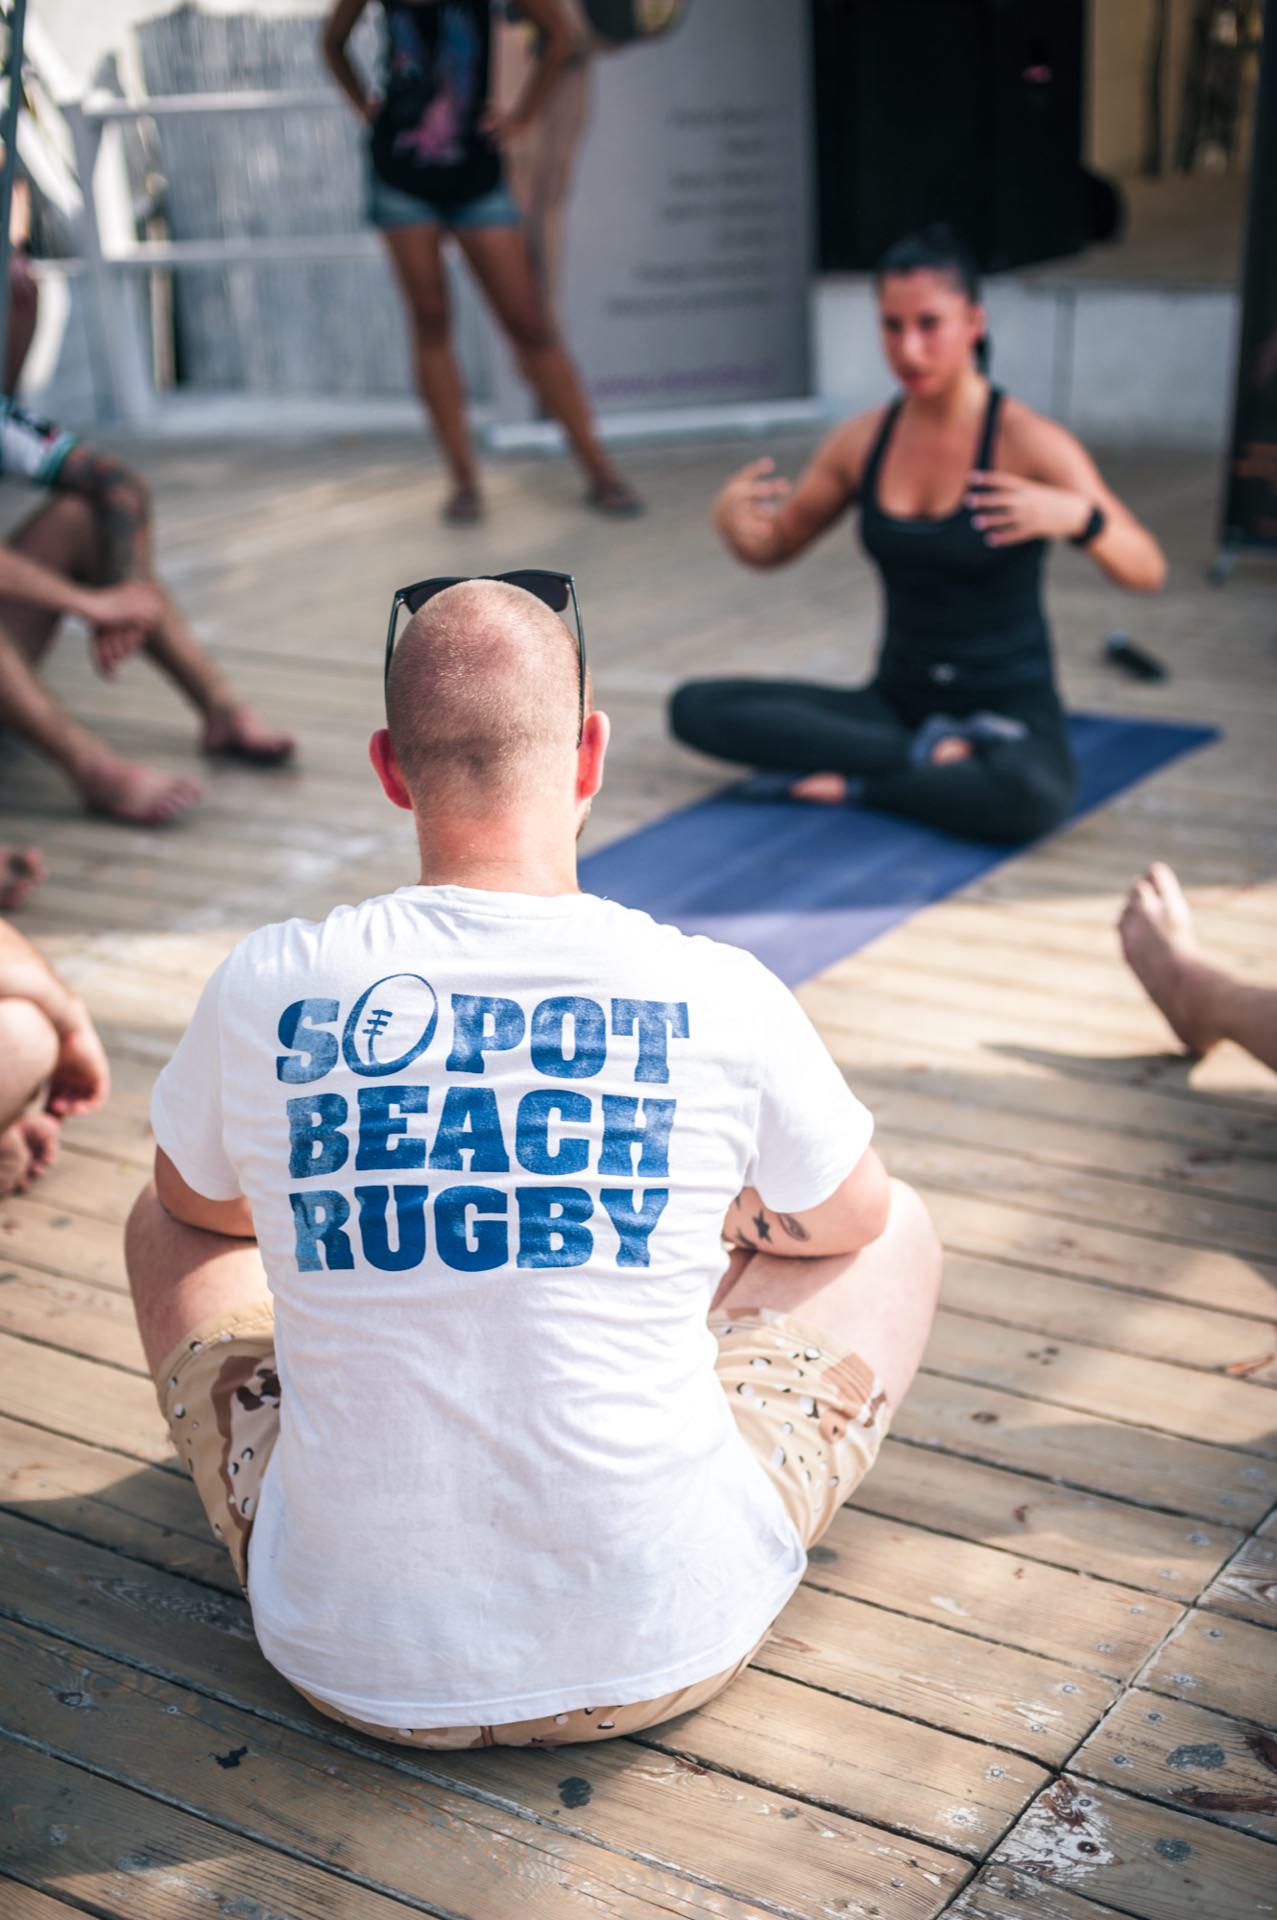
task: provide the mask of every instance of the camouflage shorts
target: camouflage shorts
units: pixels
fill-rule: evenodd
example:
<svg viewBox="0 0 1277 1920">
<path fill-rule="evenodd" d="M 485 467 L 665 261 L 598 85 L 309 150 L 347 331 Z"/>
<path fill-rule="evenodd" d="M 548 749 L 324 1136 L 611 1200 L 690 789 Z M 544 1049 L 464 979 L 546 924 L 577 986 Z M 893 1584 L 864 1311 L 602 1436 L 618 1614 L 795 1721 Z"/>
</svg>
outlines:
<svg viewBox="0 0 1277 1920">
<path fill-rule="evenodd" d="M 712 1314 L 709 1324 L 719 1343 L 716 1368 L 742 1435 L 775 1488 L 806 1547 L 815 1543 L 873 1465 L 887 1427 L 890 1409 L 873 1371 L 856 1355 L 833 1358 L 821 1347 L 821 1337 L 791 1318 L 762 1311 Z M 248 1585 L 248 1545 L 261 1484 L 279 1430 L 280 1386 L 275 1366 L 273 1312 L 267 1302 L 197 1329 L 173 1352 L 156 1376 L 158 1398 L 176 1450 L 191 1474 L 215 1534 L 227 1548 L 241 1583 Z M 495 1745 L 559 1745 L 630 1734 L 702 1705 L 725 1687 L 752 1658 L 752 1653 L 728 1669 L 659 1699 L 624 1705 L 592 1705 L 531 1721 L 503 1725 L 420 1729 L 384 1727 L 354 1720 L 323 1700 L 305 1695 L 322 1713 L 375 1736 L 422 1747 L 455 1748 Z"/>
</svg>

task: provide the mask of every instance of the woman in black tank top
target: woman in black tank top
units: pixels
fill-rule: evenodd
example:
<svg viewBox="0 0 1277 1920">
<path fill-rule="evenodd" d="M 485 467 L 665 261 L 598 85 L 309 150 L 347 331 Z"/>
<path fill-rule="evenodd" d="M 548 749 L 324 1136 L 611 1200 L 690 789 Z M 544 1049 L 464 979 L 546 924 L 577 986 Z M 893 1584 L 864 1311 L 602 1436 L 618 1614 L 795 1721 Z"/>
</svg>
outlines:
<svg viewBox="0 0 1277 1920">
<path fill-rule="evenodd" d="M 1087 453 L 1069 433 L 993 387 L 985 377 L 985 318 L 974 267 L 946 229 L 932 229 L 891 249 L 878 272 L 878 294 L 886 355 L 905 392 L 889 406 L 847 422 L 828 437 L 795 487 L 773 476 L 770 460 L 753 462 L 730 480 L 716 503 L 715 521 L 728 546 L 750 566 L 775 567 L 805 551 L 853 502 L 859 502 L 861 542 L 883 579 L 886 619 L 876 671 L 868 686 L 856 689 L 750 678 L 690 682 L 676 692 L 671 707 L 672 730 L 686 745 L 751 767 L 793 773 L 795 798 L 831 802 L 853 799 L 971 837 L 1015 844 L 1058 826 L 1074 804 L 1075 776 L 1042 601 L 1042 573 L 1049 540 L 1063 537 L 1085 547 L 1108 577 L 1127 587 L 1154 591 L 1164 582 L 1165 562 L 1155 541 L 1105 485 Z"/>
</svg>

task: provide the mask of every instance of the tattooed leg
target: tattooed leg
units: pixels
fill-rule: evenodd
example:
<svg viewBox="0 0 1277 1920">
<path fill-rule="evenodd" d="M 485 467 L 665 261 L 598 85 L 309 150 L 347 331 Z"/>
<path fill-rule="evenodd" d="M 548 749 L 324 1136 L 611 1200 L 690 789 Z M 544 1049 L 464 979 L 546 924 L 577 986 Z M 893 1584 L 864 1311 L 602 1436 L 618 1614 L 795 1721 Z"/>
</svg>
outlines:
<svg viewBox="0 0 1277 1920">
<path fill-rule="evenodd" d="M 237 758 L 259 766 L 285 762 L 296 749 L 290 735 L 268 727 L 238 695 L 195 638 L 171 597 L 162 591 L 161 620 L 145 635 L 144 648 L 151 660 L 178 688 L 204 720 L 203 745 L 208 754 Z M 101 577 L 104 584 L 153 577 L 152 511 L 149 490 L 144 480 L 118 459 L 88 444 L 74 448 L 59 473 L 58 487 L 87 501 L 96 516 L 101 542 Z"/>
</svg>

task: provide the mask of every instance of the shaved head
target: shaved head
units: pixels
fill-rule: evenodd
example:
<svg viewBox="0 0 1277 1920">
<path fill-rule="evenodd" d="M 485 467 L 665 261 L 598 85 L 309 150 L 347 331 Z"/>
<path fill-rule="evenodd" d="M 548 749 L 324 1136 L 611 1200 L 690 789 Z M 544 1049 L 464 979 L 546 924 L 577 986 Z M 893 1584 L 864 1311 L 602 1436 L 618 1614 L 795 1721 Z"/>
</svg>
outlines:
<svg viewBox="0 0 1277 1920">
<path fill-rule="evenodd" d="M 559 616 L 526 590 L 504 582 L 480 580 L 460 583 L 431 598 L 406 626 L 392 656 L 386 694 L 388 731 L 404 783 L 418 809 L 456 808 L 475 815 L 535 805 L 539 796 L 574 778 L 579 712 L 577 643 Z"/>
</svg>

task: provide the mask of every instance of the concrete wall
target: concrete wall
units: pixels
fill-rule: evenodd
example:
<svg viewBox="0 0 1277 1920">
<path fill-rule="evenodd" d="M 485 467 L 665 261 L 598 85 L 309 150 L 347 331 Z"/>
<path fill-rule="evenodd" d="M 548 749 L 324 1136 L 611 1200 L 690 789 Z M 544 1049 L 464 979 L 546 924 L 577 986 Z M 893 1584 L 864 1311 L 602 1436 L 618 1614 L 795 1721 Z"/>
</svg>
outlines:
<svg viewBox="0 0 1277 1920">
<path fill-rule="evenodd" d="M 1239 321 L 1239 296 L 1227 289 L 1167 292 L 1151 287 L 1088 285 L 1057 287 L 1007 279 L 986 289 L 997 381 L 1030 404 L 1071 426 L 1083 439 L 1106 447 L 1217 450 L 1223 445 L 1231 415 L 1234 355 Z M 892 388 L 878 342 L 872 284 L 860 276 L 836 276 L 819 283 L 815 305 L 817 382 L 820 395 L 840 415 L 881 403 Z"/>
</svg>

